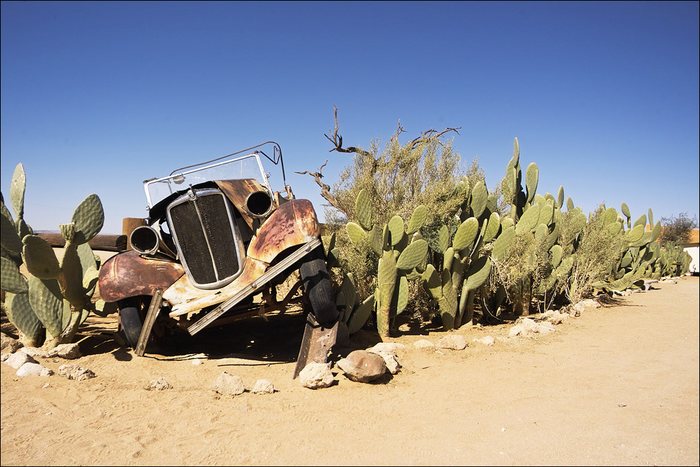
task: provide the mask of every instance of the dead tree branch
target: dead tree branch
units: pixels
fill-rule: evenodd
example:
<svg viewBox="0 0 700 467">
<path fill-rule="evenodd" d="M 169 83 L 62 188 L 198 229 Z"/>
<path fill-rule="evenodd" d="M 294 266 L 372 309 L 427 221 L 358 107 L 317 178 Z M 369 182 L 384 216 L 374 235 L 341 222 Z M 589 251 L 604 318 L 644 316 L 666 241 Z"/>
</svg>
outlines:
<svg viewBox="0 0 700 467">
<path fill-rule="evenodd" d="M 363 149 L 357 147 L 351 146 L 346 148 L 342 147 L 343 141 L 342 135 L 338 134 L 339 128 L 337 113 L 337 108 L 338 107 L 334 106 L 334 128 L 332 137 L 327 134 L 323 135 L 335 146 L 329 152 L 335 151 L 345 153 L 353 153 L 358 154 L 364 156 L 373 157 L 371 153 Z"/>
<path fill-rule="evenodd" d="M 325 199 L 334 207 L 342 211 L 336 198 L 331 194 L 330 190 L 330 186 L 322 182 L 323 175 L 322 172 L 329 160 L 326 160 L 320 167 L 317 172 L 311 172 L 307 171 L 299 172 L 294 172 L 301 175 L 308 175 L 314 178 L 314 180 L 321 189 L 321 196 Z"/>
<path fill-rule="evenodd" d="M 432 129 L 424 131 L 420 136 L 411 141 L 408 146 L 412 149 L 416 148 L 419 144 L 431 141 L 432 140 L 436 140 L 442 145 L 440 138 L 444 135 L 449 132 L 454 132 L 459 135 L 460 126 L 455 128 L 447 128 L 439 132 L 436 130 Z"/>
</svg>

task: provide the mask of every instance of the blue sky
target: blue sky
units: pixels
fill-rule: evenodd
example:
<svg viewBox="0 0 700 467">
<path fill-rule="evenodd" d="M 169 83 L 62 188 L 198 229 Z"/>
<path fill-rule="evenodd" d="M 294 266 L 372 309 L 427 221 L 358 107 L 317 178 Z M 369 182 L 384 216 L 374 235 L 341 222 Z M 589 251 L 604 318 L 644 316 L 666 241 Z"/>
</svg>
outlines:
<svg viewBox="0 0 700 467">
<path fill-rule="evenodd" d="M 75 206 L 91 192 L 100 195 L 107 215 L 103 233 L 121 233 L 121 218 L 146 216 L 142 180 L 271 139 L 283 147 L 288 179 L 298 197 L 310 197 L 323 217 L 323 200 L 312 180 L 293 171 L 315 170 L 327 159 L 326 182 L 332 184 L 352 156 L 332 152 L 323 134 L 333 128 L 332 107 L 337 105 L 345 145 L 368 146 L 371 140 L 388 141 L 400 119 L 406 142 L 429 128 L 462 127 L 453 144 L 467 167 L 475 157 L 485 172 L 489 189 L 497 187 L 512 152 L 513 137 L 519 137 L 523 167 L 534 160 L 540 168 L 539 192 L 556 192 L 560 184 L 587 213 L 603 202 L 614 208 L 627 201 L 635 218 L 651 207 L 658 219 L 683 212 L 698 216 L 699 126 L 698 2 L 31 2 L 1 2 L 1 190 L 7 199 L 12 170 L 21 161 L 27 173 L 26 219 L 37 230 L 55 230 L 70 219 Z"/>
</svg>

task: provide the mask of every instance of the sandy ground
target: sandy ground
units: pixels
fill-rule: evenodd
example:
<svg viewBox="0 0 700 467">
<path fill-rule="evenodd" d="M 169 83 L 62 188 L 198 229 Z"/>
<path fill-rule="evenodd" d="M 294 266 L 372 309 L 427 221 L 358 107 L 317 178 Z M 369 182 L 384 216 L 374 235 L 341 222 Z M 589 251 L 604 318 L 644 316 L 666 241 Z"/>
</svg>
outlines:
<svg viewBox="0 0 700 467">
<path fill-rule="evenodd" d="M 60 376 L 17 378 L 11 367 L 1 364 L 1 465 L 306 465 L 389 464 L 434 465 L 698 465 L 699 398 L 698 369 L 698 277 L 684 277 L 676 283 L 657 284 L 657 289 L 623 298 L 618 305 L 588 310 L 558 326 L 554 333 L 534 339 L 524 338 L 505 339 L 510 325 L 459 330 L 470 340 L 487 335 L 501 337 L 492 348 L 473 343 L 464 351 L 424 351 L 410 345 L 421 337 L 436 341 L 446 333 L 432 330 L 391 339 L 408 346 L 398 354 L 404 370 L 376 384 L 355 383 L 338 374 L 336 386 L 319 390 L 308 390 L 291 378 L 301 331 L 299 315 L 241 324 L 234 330 L 204 330 L 202 338 L 167 354 L 147 353 L 145 358 L 136 357 L 114 342 L 115 319 L 92 319 L 79 337 L 84 356 L 75 362 L 94 371 L 98 377 L 83 381 L 68 380 Z M 220 396 L 211 389 L 212 382 L 224 371 L 240 376 L 249 387 L 259 378 L 270 379 L 280 392 L 267 395 Z M 162 376 L 174 387 L 163 391 L 146 391 L 145 385 Z M 353 338 L 356 347 L 374 343 L 372 334 L 365 333 Z M 42 358 L 41 363 L 55 371 L 65 360 Z M 209 352 L 202 365 L 192 364 L 198 352 Z"/>
</svg>

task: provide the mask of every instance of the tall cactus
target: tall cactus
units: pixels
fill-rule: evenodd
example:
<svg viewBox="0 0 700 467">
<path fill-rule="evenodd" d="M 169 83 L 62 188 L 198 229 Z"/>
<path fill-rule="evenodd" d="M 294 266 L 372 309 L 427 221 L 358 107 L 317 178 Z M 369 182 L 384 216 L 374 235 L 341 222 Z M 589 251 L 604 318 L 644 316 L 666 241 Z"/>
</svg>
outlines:
<svg viewBox="0 0 700 467">
<path fill-rule="evenodd" d="M 8 308 L 17 327 L 24 335 L 37 329 L 36 321 L 41 323 L 49 335 L 44 345 L 49 347 L 71 340 L 80 325 L 95 308 L 91 298 L 97 285 L 99 262 L 87 243 L 103 228 L 104 212 L 99 197 L 92 193 L 74 211 L 71 223 L 60 226 L 60 231 L 66 241 L 63 259 L 59 262 L 51 246 L 39 236 L 33 234 L 23 221 L 17 223 L 17 230 L 27 229 L 18 243 L 19 235 L 11 235 L 8 228 L 8 219 L 3 211 L 3 231 L 2 246 L 3 256 L 2 279 L 3 289 L 15 294 Z M 16 170 L 13 179 L 11 195 L 16 213 L 23 213 L 24 186 L 26 182 L 23 170 Z M 20 257 L 30 274 L 29 281 L 25 280 L 19 271 L 19 263 L 10 260 L 21 244 Z M 17 298 L 26 293 L 26 297 Z"/>
<path fill-rule="evenodd" d="M 398 215 L 393 216 L 386 225 L 380 226 L 374 223 L 369 196 L 361 189 L 356 198 L 355 207 L 356 222 L 347 222 L 346 231 L 351 241 L 356 245 L 369 240 L 372 250 L 379 256 L 377 271 L 377 286 L 375 290 L 373 303 L 376 314 L 376 322 L 379 335 L 384 338 L 390 336 L 393 330 L 395 317 L 405 311 L 408 301 L 408 276 L 416 277 L 424 265 L 428 250 L 428 244 L 420 235 L 419 231 L 426 221 L 428 214 L 427 208 L 422 205 L 416 207 L 407 223 Z M 363 307 L 357 317 L 357 321 L 366 314 L 372 301 L 368 298 L 361 303 Z"/>
<path fill-rule="evenodd" d="M 425 286 L 438 305 L 444 329 L 458 328 L 464 323 L 471 322 L 473 318 L 474 294 L 487 281 L 491 268 L 491 260 L 486 256 L 480 256 L 483 244 L 492 241 L 500 229 L 500 216 L 489 208 L 489 195 L 485 184 L 480 181 L 471 189 L 467 191 L 467 200 L 463 205 L 462 221 L 451 236 L 447 225 L 442 225 L 438 233 L 438 240 L 434 246 L 435 251 L 442 256 L 442 266 L 438 271 L 432 263 L 428 265 L 422 275 Z"/>
</svg>

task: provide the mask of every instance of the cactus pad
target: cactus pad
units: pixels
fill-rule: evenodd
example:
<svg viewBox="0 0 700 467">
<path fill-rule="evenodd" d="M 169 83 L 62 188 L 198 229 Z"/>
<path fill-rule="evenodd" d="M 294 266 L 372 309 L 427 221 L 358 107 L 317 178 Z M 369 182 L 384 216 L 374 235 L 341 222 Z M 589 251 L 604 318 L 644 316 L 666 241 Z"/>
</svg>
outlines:
<svg viewBox="0 0 700 467">
<path fill-rule="evenodd" d="M 35 235 L 29 235 L 24 237 L 23 242 L 23 255 L 27 269 L 31 274 L 41 279 L 56 279 L 62 271 L 52 247 L 44 240 L 40 237 Z"/>
<path fill-rule="evenodd" d="M 351 242 L 355 245 L 359 245 L 367 238 L 367 234 L 363 228 L 359 225 L 353 222 L 348 222 L 346 225 L 346 231 Z"/>
<path fill-rule="evenodd" d="M 83 200 L 75 210 L 73 214 L 72 221 L 75 225 L 75 236 L 73 241 L 77 243 L 85 243 L 90 241 L 101 229 L 104 223 L 104 213 L 102 204 L 100 198 L 95 194 L 91 194 Z"/>
<path fill-rule="evenodd" d="M 418 205 L 414 210 L 409 221 L 407 230 L 407 234 L 412 235 L 420 230 L 423 226 L 427 220 L 429 213 L 427 207 L 423 205 Z"/>
<path fill-rule="evenodd" d="M 22 294 L 27 292 L 28 288 L 26 279 L 20 273 L 18 266 L 11 259 L 4 257 L 0 257 L 1 273 L 1 289 L 13 294 Z"/>
<path fill-rule="evenodd" d="M 360 225 L 366 230 L 372 230 L 372 206 L 370 197 L 366 190 L 362 189 L 357 195 L 355 203 L 355 216 Z"/>
<path fill-rule="evenodd" d="M 470 217 L 470 218 L 461 223 L 456 232 L 453 239 L 453 247 L 455 251 L 461 251 L 469 248 L 474 243 L 479 227 L 479 221 L 474 217 Z"/>
<path fill-rule="evenodd" d="M 420 239 L 409 244 L 401 253 L 396 264 L 397 268 L 405 271 L 409 271 L 419 266 L 426 257 L 428 249 L 428 243 L 424 240 Z"/>
</svg>

